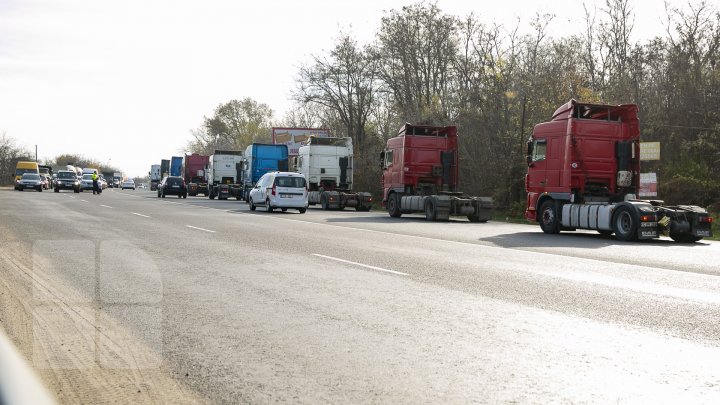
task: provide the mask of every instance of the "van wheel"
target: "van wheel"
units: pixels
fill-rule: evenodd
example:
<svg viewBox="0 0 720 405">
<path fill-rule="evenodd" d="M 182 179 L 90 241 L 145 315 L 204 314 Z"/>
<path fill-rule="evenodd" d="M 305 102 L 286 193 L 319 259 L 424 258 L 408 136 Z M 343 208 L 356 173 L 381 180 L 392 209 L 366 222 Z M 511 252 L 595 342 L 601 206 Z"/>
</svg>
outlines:
<svg viewBox="0 0 720 405">
<path fill-rule="evenodd" d="M 541 205 L 540 212 L 540 226 L 543 232 L 550 234 L 556 234 L 560 232 L 560 226 L 559 221 L 557 215 L 556 203 L 552 200 L 547 200 Z"/>
<path fill-rule="evenodd" d="M 249 206 L 251 211 L 255 211 L 256 209 L 256 207 L 253 202 L 252 198 L 250 198 L 248 204 L 249 202 Z"/>
</svg>

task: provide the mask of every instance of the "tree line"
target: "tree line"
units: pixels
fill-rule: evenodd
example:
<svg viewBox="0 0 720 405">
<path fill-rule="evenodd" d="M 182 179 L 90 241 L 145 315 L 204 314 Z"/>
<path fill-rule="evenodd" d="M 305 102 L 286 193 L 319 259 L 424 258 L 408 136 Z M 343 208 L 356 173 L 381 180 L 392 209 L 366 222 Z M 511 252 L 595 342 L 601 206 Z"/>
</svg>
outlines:
<svg viewBox="0 0 720 405">
<path fill-rule="evenodd" d="M 666 3 L 664 12 L 665 30 L 652 39 L 632 42 L 635 11 L 630 0 L 607 0 L 598 7 L 584 4 L 584 27 L 575 35 L 556 39 L 548 34 L 553 24 L 559 24 L 551 14 L 538 14 L 531 21 L 508 27 L 484 22 L 476 15 L 456 16 L 443 12 L 435 3 L 422 2 L 384 13 L 373 43 L 361 44 L 349 33 L 340 33 L 332 49 L 312 55 L 311 62 L 300 67 L 292 97 L 296 106 L 276 123 L 268 106 L 248 98 L 223 103 L 195 130 L 187 149 L 206 154 L 217 148 L 241 148 L 253 141 L 269 141 L 270 126 L 329 127 L 335 135 L 352 137 L 356 148 L 356 186 L 379 194 L 380 170 L 376 160 L 386 141 L 405 122 L 459 126 L 462 189 L 474 195 L 493 195 L 496 205 L 514 215 L 524 211 L 525 144 L 535 124 L 548 120 L 555 109 L 572 98 L 588 103 L 617 104 L 636 103 L 640 108 L 642 140 L 662 142 L 662 161 L 643 164 L 647 169 L 658 173 L 660 196 L 670 203 L 679 202 L 707 205 L 720 202 L 720 54 L 720 14 L 713 2 L 691 1 L 678 7 Z"/>
<path fill-rule="evenodd" d="M 0 185 L 10 185 L 14 183 L 15 168 L 18 161 L 35 161 L 35 155 L 25 147 L 18 144 L 16 140 L 3 131 L 0 134 Z M 94 159 L 77 154 L 66 153 L 59 155 L 54 158 L 44 160 L 38 163 L 54 167 L 61 167 L 70 164 L 81 168 L 89 167 L 98 169 L 101 172 L 121 172 L 116 167 L 106 164 L 101 163 Z"/>
</svg>

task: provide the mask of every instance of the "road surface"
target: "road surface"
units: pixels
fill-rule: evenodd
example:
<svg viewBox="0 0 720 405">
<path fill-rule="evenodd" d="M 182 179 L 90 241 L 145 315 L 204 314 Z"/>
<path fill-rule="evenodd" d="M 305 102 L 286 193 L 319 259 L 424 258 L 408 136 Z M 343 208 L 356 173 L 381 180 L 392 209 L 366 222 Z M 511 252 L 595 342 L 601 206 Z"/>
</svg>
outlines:
<svg viewBox="0 0 720 405">
<path fill-rule="evenodd" d="M 463 219 L 431 224 L 418 216 L 391 218 L 384 212 L 326 211 L 250 212 L 246 203 L 189 197 L 158 199 L 152 191 L 108 190 L 101 195 L 45 192 L 18 192 L 0 189 L 0 324 L 60 403 L 257 403 L 280 402 L 305 403 L 720 403 L 720 243 L 709 240 L 685 246 L 666 239 L 626 244 L 588 231 L 546 236 L 535 226 L 501 223 L 472 224 Z"/>
</svg>

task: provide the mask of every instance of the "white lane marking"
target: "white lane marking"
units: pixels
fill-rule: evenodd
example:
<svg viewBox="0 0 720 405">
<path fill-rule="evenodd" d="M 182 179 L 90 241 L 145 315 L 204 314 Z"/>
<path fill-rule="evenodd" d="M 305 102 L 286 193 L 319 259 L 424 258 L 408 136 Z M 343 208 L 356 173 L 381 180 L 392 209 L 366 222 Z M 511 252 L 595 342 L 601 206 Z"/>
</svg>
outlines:
<svg viewBox="0 0 720 405">
<path fill-rule="evenodd" d="M 340 262 L 353 265 L 359 266 L 375 270 L 389 273 L 406 276 L 409 274 L 405 273 L 386 269 L 374 266 L 364 264 L 347 260 L 329 256 L 318 254 L 311 254 L 314 256 L 323 258 Z"/>
<path fill-rule="evenodd" d="M 133 212 L 132 213 L 133 215 L 137 215 L 138 216 L 148 218 L 152 218 L 149 216 Z"/>
<path fill-rule="evenodd" d="M 75 197 L 73 196 L 69 196 L 67 197 L 75 199 Z"/>
<path fill-rule="evenodd" d="M 189 225 L 184 225 L 189 228 L 190 228 L 207 232 L 211 233 L 215 233 L 216 231 L 206 229 Z"/>
<path fill-rule="evenodd" d="M 100 206 L 103 207 L 107 208 L 111 208 L 112 210 L 113 207 L 101 204 Z"/>
<path fill-rule="evenodd" d="M 79 201 L 85 202 L 89 202 L 87 200 L 82 199 Z"/>
</svg>

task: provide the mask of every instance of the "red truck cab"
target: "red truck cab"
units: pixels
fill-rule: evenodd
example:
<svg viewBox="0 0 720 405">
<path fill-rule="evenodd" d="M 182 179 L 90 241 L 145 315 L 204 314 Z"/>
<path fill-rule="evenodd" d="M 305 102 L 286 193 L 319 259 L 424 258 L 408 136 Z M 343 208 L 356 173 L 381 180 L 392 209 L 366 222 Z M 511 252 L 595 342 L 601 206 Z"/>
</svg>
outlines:
<svg viewBox="0 0 720 405">
<path fill-rule="evenodd" d="M 580 103 L 572 99 L 555 111 L 550 122 L 536 124 L 528 144 L 527 153 L 528 170 L 526 176 L 527 205 L 525 217 L 529 220 L 538 222 L 543 232 L 553 234 L 565 230 L 588 229 L 607 235 L 614 234 L 620 240 L 654 239 L 664 234 L 679 242 L 694 242 L 704 237 L 712 236 L 711 227 L 712 219 L 704 208 L 693 205 L 666 206 L 662 200 L 638 200 L 640 169 L 640 134 L 637 105 L 631 104 L 613 106 Z"/>
<path fill-rule="evenodd" d="M 386 148 L 381 155 L 383 203 L 391 217 L 398 217 L 405 213 L 423 212 L 428 220 L 448 220 L 450 216 L 466 216 L 470 222 L 486 222 L 491 218 L 493 206 L 491 197 L 471 197 L 459 191 L 458 144 L 457 128 L 453 126 L 439 126 L 417 125 L 406 123 L 400 130 L 398 135 L 388 140 Z"/>
</svg>

